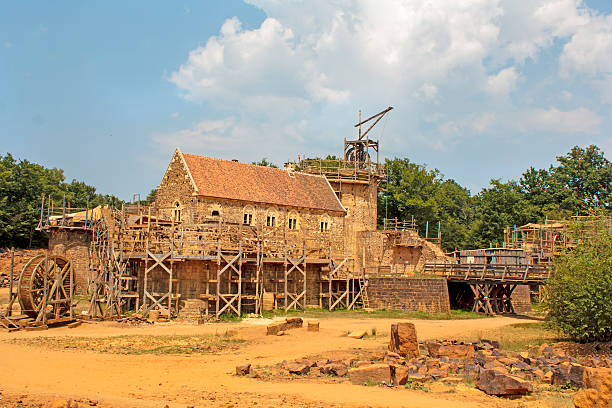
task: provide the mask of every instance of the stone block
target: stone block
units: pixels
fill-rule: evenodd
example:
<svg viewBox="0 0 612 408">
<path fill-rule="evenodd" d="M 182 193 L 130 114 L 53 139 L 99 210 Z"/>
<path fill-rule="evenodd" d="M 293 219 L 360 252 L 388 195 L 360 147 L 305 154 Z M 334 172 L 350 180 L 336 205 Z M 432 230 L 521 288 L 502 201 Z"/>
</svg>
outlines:
<svg viewBox="0 0 612 408">
<path fill-rule="evenodd" d="M 371 382 L 378 384 L 383 382 L 391 384 L 392 382 L 389 364 L 373 364 L 373 365 L 350 369 L 348 372 L 349 378 L 352 384 L 359 385 L 364 385 Z"/>
<path fill-rule="evenodd" d="M 397 323 L 391 325 L 391 333 L 389 347 L 389 351 L 394 352 L 405 358 L 411 358 L 419 356 L 419 349 L 415 326 L 411 323 Z"/>
<path fill-rule="evenodd" d="M 443 344 L 435 342 L 428 342 L 427 345 L 428 353 L 431 357 L 438 358 L 444 356 L 444 357 L 453 358 L 464 360 L 473 360 L 475 353 L 475 347 L 471 344 Z"/>
<path fill-rule="evenodd" d="M 483 370 L 480 374 L 479 379 L 476 384 L 476 387 L 489 395 L 504 396 L 524 395 L 533 392 L 533 388 L 532 384 L 520 378 L 506 374 L 501 373 L 496 370 Z"/>
</svg>

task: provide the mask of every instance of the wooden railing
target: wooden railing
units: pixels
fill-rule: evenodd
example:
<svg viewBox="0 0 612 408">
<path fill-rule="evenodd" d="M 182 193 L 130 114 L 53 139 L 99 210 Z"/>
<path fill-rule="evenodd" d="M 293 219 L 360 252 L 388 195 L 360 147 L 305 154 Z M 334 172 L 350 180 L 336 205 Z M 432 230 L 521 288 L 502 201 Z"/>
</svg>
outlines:
<svg viewBox="0 0 612 408">
<path fill-rule="evenodd" d="M 550 275 L 550 271 L 547 267 L 539 265 L 502 265 L 480 264 L 425 264 L 423 273 L 443 276 L 450 280 L 457 281 L 481 281 L 507 283 L 528 284 L 538 285 L 539 284 L 545 284 Z"/>
</svg>

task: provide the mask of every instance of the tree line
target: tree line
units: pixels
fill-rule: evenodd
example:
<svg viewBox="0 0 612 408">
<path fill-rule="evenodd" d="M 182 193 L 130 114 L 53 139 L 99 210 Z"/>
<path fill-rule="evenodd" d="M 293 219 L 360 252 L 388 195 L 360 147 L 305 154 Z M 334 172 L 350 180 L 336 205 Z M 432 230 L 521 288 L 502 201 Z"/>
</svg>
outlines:
<svg viewBox="0 0 612 408">
<path fill-rule="evenodd" d="M 532 222 L 542 222 L 546 219 L 561 219 L 574 215 L 586 215 L 597 209 L 609 213 L 612 203 L 612 164 L 597 146 L 591 145 L 585 148 L 575 146 L 567 154 L 557 157 L 557 163 L 546 169 L 536 169 L 532 166 L 524 172 L 518 180 L 503 181 L 492 178 L 488 186 L 475 195 L 452 179 L 446 178 L 436 169 L 430 170 L 424 165 L 416 164 L 405 158 L 386 159 L 385 166 L 387 179 L 378 198 L 378 223 L 382 226 L 383 218 L 414 219 L 422 236 L 429 220 L 430 233 L 437 234 L 437 220 L 441 224 L 442 246 L 444 250 L 481 248 L 502 245 L 505 227 L 519 226 Z"/>
<path fill-rule="evenodd" d="M 63 170 L 55 168 L 47 168 L 41 165 L 25 160 L 17 160 L 10 154 L 0 156 L 0 247 L 46 247 L 46 234 L 35 230 L 40 217 L 42 197 L 50 198 L 57 204 L 61 204 L 64 199 L 72 207 L 93 207 L 101 205 L 121 206 L 122 201 L 114 195 L 104 195 L 96 192 L 96 188 L 81 181 L 73 180 L 67 183 Z"/>
<path fill-rule="evenodd" d="M 422 235 L 429 220 L 430 235 L 437 235 L 437 221 L 441 224 L 442 244 L 444 250 L 479 248 L 502 244 L 504 227 L 544 221 L 546 217 L 556 219 L 564 218 L 575 214 L 584 215 L 597 208 L 610 212 L 612 199 L 612 165 L 597 146 L 592 145 L 585 148 L 575 147 L 565 155 L 557 157 L 557 163 L 546 169 L 528 168 L 518 180 L 503 181 L 493 178 L 488 186 L 475 195 L 452 179 L 446 178 L 436 169 L 431 170 L 406 158 L 387 159 L 385 163 L 387 178 L 378 197 L 378 224 L 382 226 L 383 218 L 414 219 Z M 66 181 L 63 170 L 44 166 L 24 160 L 17 160 L 10 153 L 0 157 L 0 247 L 38 247 L 47 245 L 45 234 L 35 231 L 40 215 L 41 198 L 50 196 L 57 204 L 64 199 L 73 207 L 105 205 L 120 207 L 123 202 L 117 196 L 98 194 L 95 187 L 78 180 Z M 148 196 L 146 202 L 151 202 L 156 194 L 154 189 Z M 266 158 L 256 164 L 272 165 Z"/>
</svg>

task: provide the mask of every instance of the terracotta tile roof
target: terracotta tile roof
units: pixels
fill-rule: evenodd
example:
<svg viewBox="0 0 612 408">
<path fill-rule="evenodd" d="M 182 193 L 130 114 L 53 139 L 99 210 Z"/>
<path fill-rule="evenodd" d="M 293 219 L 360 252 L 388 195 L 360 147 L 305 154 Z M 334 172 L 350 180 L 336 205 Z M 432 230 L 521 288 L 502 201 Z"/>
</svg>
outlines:
<svg viewBox="0 0 612 408">
<path fill-rule="evenodd" d="M 312 175 L 296 172 L 292 175 L 286 170 L 201 156 L 181 153 L 197 188 L 199 196 L 237 200 L 247 202 L 263 203 L 300 208 L 316 209 L 331 212 L 346 212 L 327 180 L 322 176 Z"/>
</svg>

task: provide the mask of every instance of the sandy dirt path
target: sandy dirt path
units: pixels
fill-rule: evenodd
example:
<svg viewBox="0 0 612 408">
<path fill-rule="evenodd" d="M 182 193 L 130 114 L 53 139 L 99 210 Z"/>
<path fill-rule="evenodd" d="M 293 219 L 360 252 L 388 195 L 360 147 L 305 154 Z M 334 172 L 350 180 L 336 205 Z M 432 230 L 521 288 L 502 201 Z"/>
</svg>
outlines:
<svg viewBox="0 0 612 408">
<path fill-rule="evenodd" d="M 286 336 L 265 336 L 265 327 L 262 321 L 225 324 L 190 325 L 172 323 L 141 327 L 119 327 L 112 323 L 85 324 L 75 329 L 59 328 L 43 332 L 0 333 L 0 362 L 1 378 L 0 391 L 16 394 L 96 399 L 109 406 L 126 407 L 163 407 L 166 403 L 171 407 L 206 406 L 291 406 L 450 407 L 457 408 L 466 407 L 517 406 L 516 402 L 490 398 L 477 391 L 448 394 L 426 393 L 401 389 L 354 386 L 349 383 L 326 384 L 295 381 L 269 382 L 234 375 L 235 365 L 250 363 L 255 367 L 273 364 L 328 351 L 358 348 L 379 348 L 387 343 L 390 325 L 398 319 L 342 319 L 330 318 L 321 320 L 321 331 L 313 333 L 302 329 L 290 330 Z M 247 340 L 238 350 L 211 355 L 121 355 L 69 350 L 53 350 L 10 344 L 5 340 L 43 336 L 104 337 L 122 335 L 172 335 L 223 334 L 229 330 L 235 337 Z M 498 317 L 487 319 L 439 321 L 414 321 L 420 339 L 447 338 L 458 336 L 478 336 L 479 331 L 493 329 L 509 324 L 526 321 L 507 317 Z M 379 334 L 375 339 L 357 340 L 341 336 L 346 330 L 367 329 L 377 328 Z"/>
</svg>

